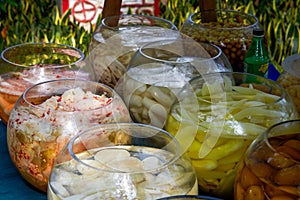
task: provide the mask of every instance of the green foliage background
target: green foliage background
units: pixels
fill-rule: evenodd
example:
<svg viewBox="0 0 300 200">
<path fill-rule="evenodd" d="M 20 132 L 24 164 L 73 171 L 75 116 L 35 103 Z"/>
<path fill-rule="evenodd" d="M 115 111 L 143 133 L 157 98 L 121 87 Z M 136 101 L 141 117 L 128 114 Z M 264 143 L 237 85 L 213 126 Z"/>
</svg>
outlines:
<svg viewBox="0 0 300 200">
<path fill-rule="evenodd" d="M 20 43 L 31 42 L 52 42 L 68 44 L 77 47 L 87 54 L 88 47 L 94 27 L 89 30 L 80 27 L 78 23 L 73 21 L 69 17 L 70 11 L 61 16 L 55 0 L 49 0 L 38 1 L 30 0 L 23 1 L 15 0 L 0 0 L 0 29 L 1 33 L 0 42 L 0 51 L 9 46 Z M 257 16 L 261 25 L 265 30 L 268 43 L 268 49 L 272 62 L 279 66 L 284 59 L 288 56 L 300 52 L 300 40 L 299 42 L 300 30 L 299 26 L 300 20 L 300 0 L 288 0 L 284 1 L 278 0 L 257 0 L 253 1 L 247 0 L 217 0 L 217 8 L 230 9 L 242 11 Z M 166 6 L 161 3 L 160 8 L 161 12 L 160 17 L 170 20 L 179 28 L 190 14 L 199 10 L 198 0 L 168 0 Z M 102 17 L 98 16 L 98 22 Z"/>
</svg>

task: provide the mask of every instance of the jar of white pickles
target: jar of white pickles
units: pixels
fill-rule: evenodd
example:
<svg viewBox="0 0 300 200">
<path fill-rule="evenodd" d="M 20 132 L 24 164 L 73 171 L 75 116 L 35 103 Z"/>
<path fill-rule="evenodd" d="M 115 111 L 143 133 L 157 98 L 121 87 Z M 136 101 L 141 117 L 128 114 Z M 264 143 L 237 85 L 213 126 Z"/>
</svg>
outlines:
<svg viewBox="0 0 300 200">
<path fill-rule="evenodd" d="M 130 112 L 133 121 L 146 124 L 150 124 L 154 126 L 162 128 L 164 126 L 168 111 L 171 105 L 176 98 L 177 92 L 192 78 L 199 75 L 213 72 L 232 71 L 231 65 L 219 47 L 206 43 L 201 44 L 184 35 L 182 35 L 175 40 L 173 39 L 147 43 L 138 50 L 130 61 L 127 71 L 117 86 L 115 87 L 117 92 L 122 96 Z"/>
<path fill-rule="evenodd" d="M 300 54 L 295 54 L 288 57 L 283 61 L 282 66 L 284 70 L 284 71 L 280 76 L 277 81 L 286 89 L 288 93 L 291 97 L 296 107 L 299 114 L 300 114 Z"/>
</svg>

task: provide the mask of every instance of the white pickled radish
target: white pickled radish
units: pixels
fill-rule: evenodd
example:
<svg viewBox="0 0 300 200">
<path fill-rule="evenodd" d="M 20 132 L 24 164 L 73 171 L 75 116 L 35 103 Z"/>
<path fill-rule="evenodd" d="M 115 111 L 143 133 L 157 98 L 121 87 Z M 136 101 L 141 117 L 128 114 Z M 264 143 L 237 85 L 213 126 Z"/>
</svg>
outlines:
<svg viewBox="0 0 300 200">
<path fill-rule="evenodd" d="M 122 149 L 105 149 L 100 151 L 99 151 L 94 155 L 94 159 L 101 163 L 105 164 L 113 160 L 119 160 L 125 158 L 130 157 L 130 153 L 126 150 Z"/>
<path fill-rule="evenodd" d="M 106 164 L 108 167 L 119 171 L 126 172 L 134 172 L 141 171 L 143 169 L 142 166 L 142 161 L 135 157 L 126 157 L 128 158 L 124 158 L 114 159 Z"/>
<path fill-rule="evenodd" d="M 162 166 L 163 166 L 163 162 L 159 159 L 153 156 L 152 156 L 145 158 L 142 162 L 143 169 L 148 170 L 150 170 L 158 168 Z"/>
</svg>

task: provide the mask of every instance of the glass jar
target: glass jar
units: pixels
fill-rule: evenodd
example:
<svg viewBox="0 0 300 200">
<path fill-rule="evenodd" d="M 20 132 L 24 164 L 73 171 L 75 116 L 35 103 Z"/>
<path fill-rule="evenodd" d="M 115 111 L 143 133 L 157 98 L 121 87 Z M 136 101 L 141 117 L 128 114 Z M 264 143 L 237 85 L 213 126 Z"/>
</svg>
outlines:
<svg viewBox="0 0 300 200">
<path fill-rule="evenodd" d="M 190 157 L 198 178 L 198 182 L 200 190 L 205 192 L 209 195 L 216 196 L 227 199 L 233 199 L 234 180 L 238 163 L 243 156 L 246 150 L 252 141 L 269 127 L 274 124 L 286 120 L 299 118 L 292 101 L 283 88 L 276 82 L 260 76 L 238 72 L 220 72 L 216 73 L 205 74 L 190 80 L 178 94 L 175 102 L 172 106 L 164 129 L 173 134 Z"/>
<path fill-rule="evenodd" d="M 153 200 L 170 195 L 189 194 L 194 195 L 198 193 L 197 182 L 194 170 L 189 160 L 185 155 L 181 153 L 179 144 L 170 134 L 159 128 L 143 124 L 131 123 L 118 123 L 114 124 L 105 124 L 93 127 L 79 134 L 71 139 L 58 156 L 54 164 L 49 181 L 48 190 L 48 200 L 61 199 L 120 199 Z"/>
<path fill-rule="evenodd" d="M 279 77 L 277 80 L 287 91 L 288 93 L 291 97 L 296 107 L 299 114 L 300 116 L 300 66 L 300 54 L 296 54 L 289 56 L 282 62 L 282 66 L 284 70 L 284 71 Z"/>
<path fill-rule="evenodd" d="M 133 121 L 148 124 L 162 128 L 164 126 L 167 115 L 172 104 L 176 97 L 177 92 L 192 78 L 201 74 L 223 71 L 232 71 L 231 66 L 221 50 L 217 46 L 207 43 L 198 43 L 189 37 L 182 35 L 175 40 L 167 40 L 148 43 L 142 46 L 134 55 L 129 64 L 128 69 L 119 83 L 115 88 L 118 93 L 122 96 L 131 114 Z"/>
<path fill-rule="evenodd" d="M 201 19 L 204 13 L 198 12 L 193 14 L 189 16 L 182 26 L 179 31 L 195 39 L 196 41 L 213 43 L 221 48 L 221 49 L 227 57 L 231 64 L 234 72 L 243 72 L 244 68 L 243 63 L 246 52 L 250 45 L 252 40 L 252 36 L 253 28 L 258 25 L 258 20 L 256 17 L 249 14 L 238 11 L 230 10 L 216 10 L 216 17 L 217 21 L 203 23 Z"/>
<path fill-rule="evenodd" d="M 235 187 L 235 200 L 258 200 L 281 199 L 279 200 L 288 199 L 300 199 L 300 120 L 292 120 L 290 121 L 285 121 L 274 125 L 269 128 L 252 143 L 240 164 L 239 167 L 236 178 Z"/>
<path fill-rule="evenodd" d="M 94 125 L 117 122 L 130 122 L 131 120 L 129 113 L 124 103 L 118 94 L 114 90 L 107 86 L 96 82 L 77 79 L 60 79 L 40 83 L 27 89 L 18 100 L 11 112 L 7 127 L 7 141 L 9 154 L 13 163 L 26 181 L 41 191 L 46 192 L 48 180 L 54 160 L 62 148 L 73 135 Z"/>
<path fill-rule="evenodd" d="M 73 78 L 93 80 L 93 69 L 84 63 L 84 59 L 85 57 L 81 50 L 67 45 L 51 43 L 26 43 L 9 47 L 2 51 L 1 56 L 3 66 L 0 67 L 0 117 L 5 124 L 6 124 L 11 110 L 18 99 L 26 89 L 35 84 L 45 81 L 64 78 Z"/>
<path fill-rule="evenodd" d="M 146 43 L 153 41 L 176 38 L 178 30 L 176 26 L 172 22 L 158 17 L 142 15 L 133 15 L 123 15 L 111 16 L 104 18 L 94 32 L 89 49 L 89 59 L 95 71 L 97 81 L 108 85 L 113 88 L 126 71 L 131 58 L 137 49 Z"/>
</svg>

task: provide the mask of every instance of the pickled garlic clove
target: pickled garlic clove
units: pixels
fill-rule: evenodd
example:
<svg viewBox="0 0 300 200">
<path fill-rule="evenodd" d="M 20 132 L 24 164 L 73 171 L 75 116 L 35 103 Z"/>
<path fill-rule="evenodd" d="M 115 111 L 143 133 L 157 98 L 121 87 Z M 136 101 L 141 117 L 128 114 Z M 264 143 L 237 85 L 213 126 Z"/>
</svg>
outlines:
<svg viewBox="0 0 300 200">
<path fill-rule="evenodd" d="M 162 128 L 163 127 L 168 114 L 166 108 L 159 104 L 155 103 L 155 104 L 151 106 L 148 113 L 150 118 L 151 124 L 151 125 Z"/>
</svg>

